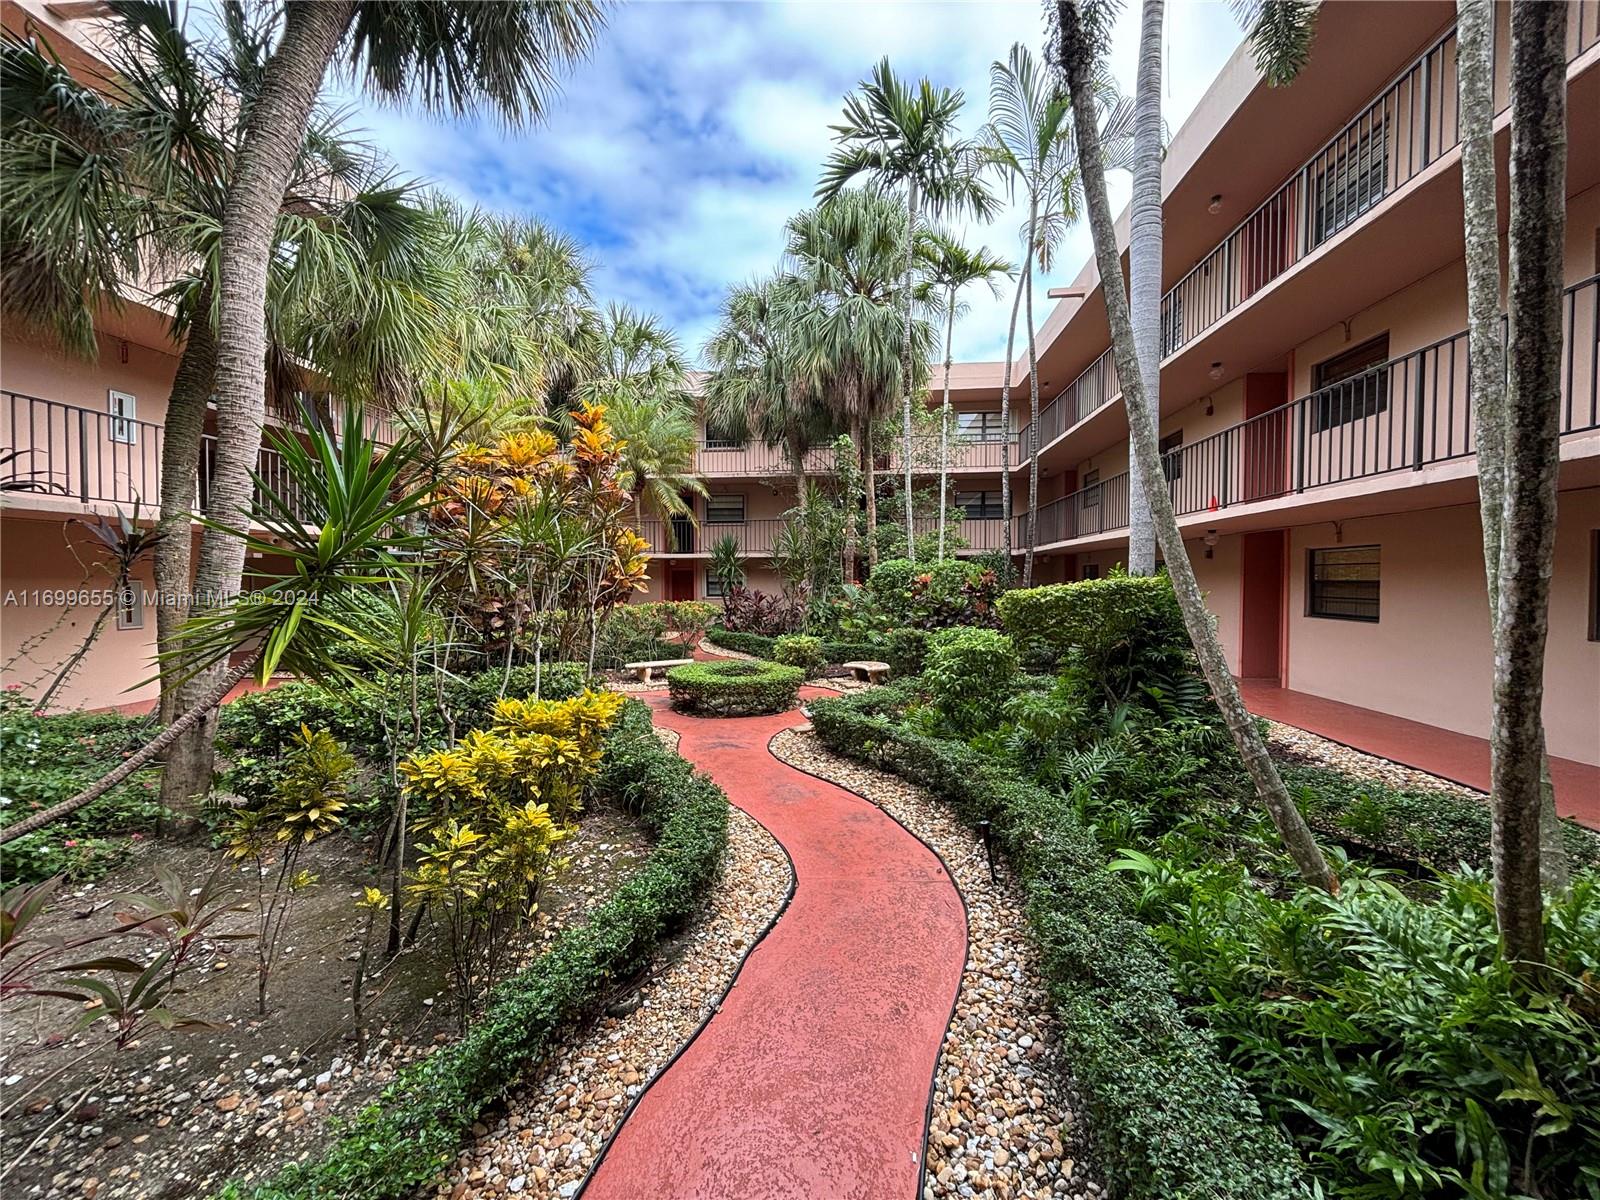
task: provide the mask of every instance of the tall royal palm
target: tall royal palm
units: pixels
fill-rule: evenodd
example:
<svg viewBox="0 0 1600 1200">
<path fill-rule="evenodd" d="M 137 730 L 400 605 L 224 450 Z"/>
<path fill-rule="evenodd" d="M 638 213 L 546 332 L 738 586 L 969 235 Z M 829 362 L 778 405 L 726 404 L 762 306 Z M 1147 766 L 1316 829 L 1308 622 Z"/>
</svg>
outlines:
<svg viewBox="0 0 1600 1200">
<path fill-rule="evenodd" d="M 912 407 L 915 397 L 912 330 L 914 297 L 912 282 L 917 226 L 924 211 L 937 218 L 969 213 L 987 219 L 995 204 L 980 175 L 981 158 L 974 144 L 956 137 L 956 121 L 965 100 L 962 91 L 935 87 L 924 77 L 915 87 L 895 75 L 886 57 L 845 101 L 844 121 L 832 127 L 838 146 L 826 162 L 816 195 L 826 202 L 839 194 L 851 180 L 864 176 L 882 190 L 904 189 L 907 232 L 902 280 L 903 359 L 901 372 L 903 485 L 908 556 L 914 558 L 912 480 Z"/>
<path fill-rule="evenodd" d="M 785 453 L 793 480 L 797 506 L 803 511 L 807 503 L 805 459 L 808 453 L 828 439 L 837 429 L 818 389 L 799 361 L 796 322 L 798 307 L 787 293 L 796 288 L 793 280 L 780 276 L 730 288 L 723 302 L 720 319 L 703 352 L 708 371 L 700 400 L 707 425 L 735 438 L 754 438 Z"/>
<path fill-rule="evenodd" d="M 934 231 L 925 238 L 920 250 L 925 260 L 928 280 L 942 296 L 946 323 L 944 349 L 942 401 L 941 405 L 938 491 L 939 501 L 937 557 L 940 562 L 944 559 L 948 501 L 950 390 L 954 322 L 962 306 L 959 298 L 962 290 L 974 283 L 986 283 L 997 298 L 1000 293 L 999 279 L 1014 270 L 1011 264 L 982 247 L 971 249 L 946 232 Z"/>
<path fill-rule="evenodd" d="M 908 331 L 913 363 L 926 364 L 935 337 L 929 324 L 914 313 L 910 327 L 904 326 L 903 267 L 908 227 L 900 200 L 876 191 L 846 189 L 824 204 L 795 216 L 787 225 L 787 266 L 793 282 L 785 293 L 795 332 L 797 358 L 803 370 L 813 378 L 859 449 L 865 497 L 868 566 L 876 566 L 877 501 L 873 445 L 875 427 L 888 411 L 901 385 L 900 372 Z"/>
<path fill-rule="evenodd" d="M 1013 46 L 1006 61 L 992 63 L 989 120 L 984 132 L 985 158 L 1000 175 L 1010 196 L 1025 203 L 1027 213 L 1022 232 L 1023 259 L 1009 325 L 1002 392 L 1002 428 L 1010 429 L 1010 394 L 1015 335 L 1019 312 L 1025 309 L 1030 400 L 1029 443 L 1030 472 L 1028 533 L 1023 582 L 1031 583 L 1038 502 L 1039 396 L 1036 341 L 1032 305 L 1034 267 L 1047 271 L 1061 237 L 1080 212 L 1081 183 L 1078 169 L 1071 101 L 1023 44 Z M 1128 106 L 1115 101 L 1113 92 L 1102 82 L 1096 89 L 1096 118 L 1107 121 L 1103 144 L 1112 154 L 1121 154 L 1126 143 L 1125 130 L 1130 120 Z M 1011 497 L 1008 453 L 1002 452 L 1002 506 L 1005 519 L 1004 548 L 1009 562 Z"/>
</svg>

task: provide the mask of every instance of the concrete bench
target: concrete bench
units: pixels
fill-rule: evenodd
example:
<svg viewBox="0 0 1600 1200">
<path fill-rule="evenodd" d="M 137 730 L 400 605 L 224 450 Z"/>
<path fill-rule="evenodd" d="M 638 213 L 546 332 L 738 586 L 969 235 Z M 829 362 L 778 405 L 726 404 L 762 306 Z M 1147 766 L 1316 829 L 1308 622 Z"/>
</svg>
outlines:
<svg viewBox="0 0 1600 1200">
<path fill-rule="evenodd" d="M 633 671 L 640 682 L 649 683 L 653 681 L 653 673 L 658 670 L 663 671 L 677 666 L 688 665 L 694 661 L 690 658 L 644 661 L 625 664 L 625 669 Z"/>
<path fill-rule="evenodd" d="M 843 667 L 851 671 L 856 679 L 861 680 L 875 684 L 883 682 L 888 678 L 890 671 L 889 664 L 878 661 L 853 661 L 844 663 Z"/>
</svg>

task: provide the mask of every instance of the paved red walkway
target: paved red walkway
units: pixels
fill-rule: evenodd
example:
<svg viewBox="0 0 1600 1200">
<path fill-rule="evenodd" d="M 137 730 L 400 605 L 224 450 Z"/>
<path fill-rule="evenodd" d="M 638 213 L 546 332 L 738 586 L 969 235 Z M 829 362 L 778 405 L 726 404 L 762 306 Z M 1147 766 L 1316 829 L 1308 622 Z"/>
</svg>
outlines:
<svg viewBox="0 0 1600 1200">
<path fill-rule="evenodd" d="M 781 919 L 748 957 L 720 1011 L 672 1065 L 644 1093 L 580 1195 L 590 1200 L 916 1200 L 932 1077 L 967 955 L 963 902 L 941 862 L 929 849 L 870 802 L 776 761 L 766 749 L 771 736 L 802 721 L 798 713 L 738 719 L 700 719 L 671 712 L 661 694 L 649 695 L 659 725 L 681 732 L 680 751 L 783 844 L 795 866 L 796 890 Z"/>
<path fill-rule="evenodd" d="M 1271 681 L 1241 680 L 1242 697 L 1251 712 L 1325 737 L 1357 749 L 1487 792 L 1490 781 L 1489 745 L 1487 740 L 1332 700 L 1281 688 Z M 1568 759 L 1552 757 L 1551 767 L 1558 812 L 1600 830 L 1600 768 Z"/>
</svg>

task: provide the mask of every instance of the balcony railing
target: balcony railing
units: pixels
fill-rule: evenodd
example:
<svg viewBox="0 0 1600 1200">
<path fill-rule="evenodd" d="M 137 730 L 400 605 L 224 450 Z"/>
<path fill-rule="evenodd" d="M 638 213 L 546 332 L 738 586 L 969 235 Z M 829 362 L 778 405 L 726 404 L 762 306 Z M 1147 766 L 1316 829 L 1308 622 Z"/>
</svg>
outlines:
<svg viewBox="0 0 1600 1200">
<path fill-rule="evenodd" d="M 1168 453 L 1162 460 L 1174 509 L 1181 516 L 1273 499 L 1311 489 L 1447 462 L 1475 453 L 1475 423 L 1469 388 L 1467 334 L 1463 331 Z M 1563 435 L 1600 428 L 1600 274 L 1565 289 L 1562 301 L 1564 346 L 1558 426 Z M 1129 475 L 1122 473 L 1039 508 L 1036 546 L 1090 536 L 1127 527 Z M 1027 514 L 1015 516 L 1015 540 L 1026 545 Z"/>
<path fill-rule="evenodd" d="M 1348 227 L 1460 144 L 1454 27 L 1433 43 L 1164 295 L 1161 313 L 1161 358 L 1166 358 L 1193 341 L 1333 237 Z M 1121 393 L 1109 350 L 1040 413 L 1038 446 L 1044 446 Z M 1600 2 L 1581 0 L 1569 6 L 1567 52 L 1569 64 L 1600 41 Z M 1493 85 L 1497 114 L 1509 102 L 1499 58 Z M 1496 8 L 1496 45 L 1506 46 L 1505 12 Z M 1028 455 L 1029 432 L 1025 427 L 1018 439 L 1019 458 Z"/>
<path fill-rule="evenodd" d="M 753 443 L 742 444 L 708 441 L 698 445 L 695 462 L 696 473 L 707 478 L 756 477 L 791 477 L 794 471 L 788 455 L 782 448 Z M 948 440 L 950 470 L 1000 471 L 1003 438 L 972 438 L 956 436 Z M 937 472 L 939 444 L 938 435 L 916 435 L 914 439 L 914 471 L 922 474 Z M 804 460 L 804 470 L 809 475 L 827 474 L 833 470 L 832 448 L 820 448 L 809 451 Z M 889 453 L 880 460 L 887 471 L 900 471 L 900 438 L 891 439 Z"/>
<path fill-rule="evenodd" d="M 137 503 L 143 514 L 154 516 L 159 507 L 163 426 L 9 391 L 0 391 L 0 492 L 62 498 L 83 503 L 111 503 L 129 510 Z M 272 488 L 298 506 L 293 487 L 277 451 L 263 446 L 258 453 L 257 472 Z M 214 435 L 203 435 L 196 472 L 195 509 L 202 512 L 209 503 L 216 442 Z"/>
<path fill-rule="evenodd" d="M 737 523 L 712 524 L 703 522 L 697 527 L 682 519 L 666 523 L 656 520 L 645 520 L 639 527 L 640 535 L 647 540 L 651 554 L 709 555 L 720 539 L 732 535 L 741 555 L 752 557 L 771 556 L 786 520 L 779 518 L 766 518 Z M 980 551 L 1000 548 L 1002 539 L 1002 522 L 997 519 L 966 518 L 950 528 L 964 539 L 968 550 Z M 919 535 L 937 532 L 937 518 L 914 518 L 914 527 Z M 671 537 L 666 536 L 670 525 Z"/>
</svg>

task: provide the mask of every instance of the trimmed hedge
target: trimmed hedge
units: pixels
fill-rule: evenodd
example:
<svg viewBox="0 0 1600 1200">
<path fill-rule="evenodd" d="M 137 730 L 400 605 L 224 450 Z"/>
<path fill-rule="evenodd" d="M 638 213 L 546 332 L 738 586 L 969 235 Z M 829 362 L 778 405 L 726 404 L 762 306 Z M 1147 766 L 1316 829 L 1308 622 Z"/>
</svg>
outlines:
<svg viewBox="0 0 1600 1200">
<path fill-rule="evenodd" d="M 681 711 L 716 716 L 745 716 L 782 712 L 796 706 L 799 688 L 807 673 L 801 668 L 776 662 L 728 661 L 694 663 L 669 669 L 667 677 L 672 706 Z"/>
<path fill-rule="evenodd" d="M 410 1196 L 437 1180 L 456 1156 L 464 1134 L 487 1107 L 500 1099 L 517 1083 L 524 1066 L 548 1052 L 577 1023 L 596 1014 L 616 983 L 642 970 L 665 935 L 683 925 L 717 875 L 727 842 L 728 804 L 724 793 L 656 739 L 646 706 L 630 700 L 609 737 L 596 787 L 633 810 L 656 839 L 651 855 L 585 922 L 562 932 L 544 955 L 496 989 L 487 1012 L 462 1038 L 403 1071 L 373 1103 L 356 1116 L 343 1136 L 312 1162 L 290 1164 L 269 1181 L 249 1189 L 230 1184 L 221 1195 L 230 1200 L 385 1200 Z"/>
<path fill-rule="evenodd" d="M 851 661 L 881 659 L 888 662 L 896 675 L 918 674 L 921 670 L 927 635 L 925 631 L 913 629 L 897 629 L 889 633 L 885 641 L 851 641 L 836 639 L 821 639 L 821 650 L 824 663 L 836 665 Z M 776 643 L 779 639 L 714 627 L 707 632 L 707 640 L 714 645 L 776 662 Z"/>
<path fill-rule="evenodd" d="M 1279 771 L 1310 826 L 1326 835 L 1395 857 L 1441 870 L 1454 870 L 1462 866 L 1490 870 L 1491 811 L 1486 799 L 1477 800 L 1442 791 L 1397 788 L 1326 767 L 1279 760 Z M 1571 869 L 1600 868 L 1600 835 L 1567 818 L 1562 824 Z"/>
<path fill-rule="evenodd" d="M 997 607 L 1003 628 L 1014 638 L 1027 668 L 1050 669 L 1077 653 L 1096 676 L 1136 659 L 1140 652 L 1153 647 L 1188 646 L 1190 642 L 1169 578 L 1164 573 L 1143 577 L 1115 575 L 1100 579 L 1008 591 L 999 597 Z"/>
<path fill-rule="evenodd" d="M 1029 922 L 1063 1034 L 1064 1055 L 1085 1095 L 1097 1162 L 1116 1193 L 1137 1200 L 1299 1200 L 1310 1193 L 1304 1169 L 1285 1131 L 1264 1117 L 1255 1099 L 1223 1060 L 1210 1033 L 1189 1024 L 1177 1001 L 1167 957 L 1133 913 L 1131 888 L 1106 868 L 1103 854 L 1067 799 L 1020 779 L 986 756 L 961 743 L 914 733 L 889 716 L 908 694 L 893 685 L 855 696 L 818 701 L 811 707 L 814 729 L 828 748 L 926 786 L 971 825 L 986 820 L 1027 889 Z"/>
</svg>

